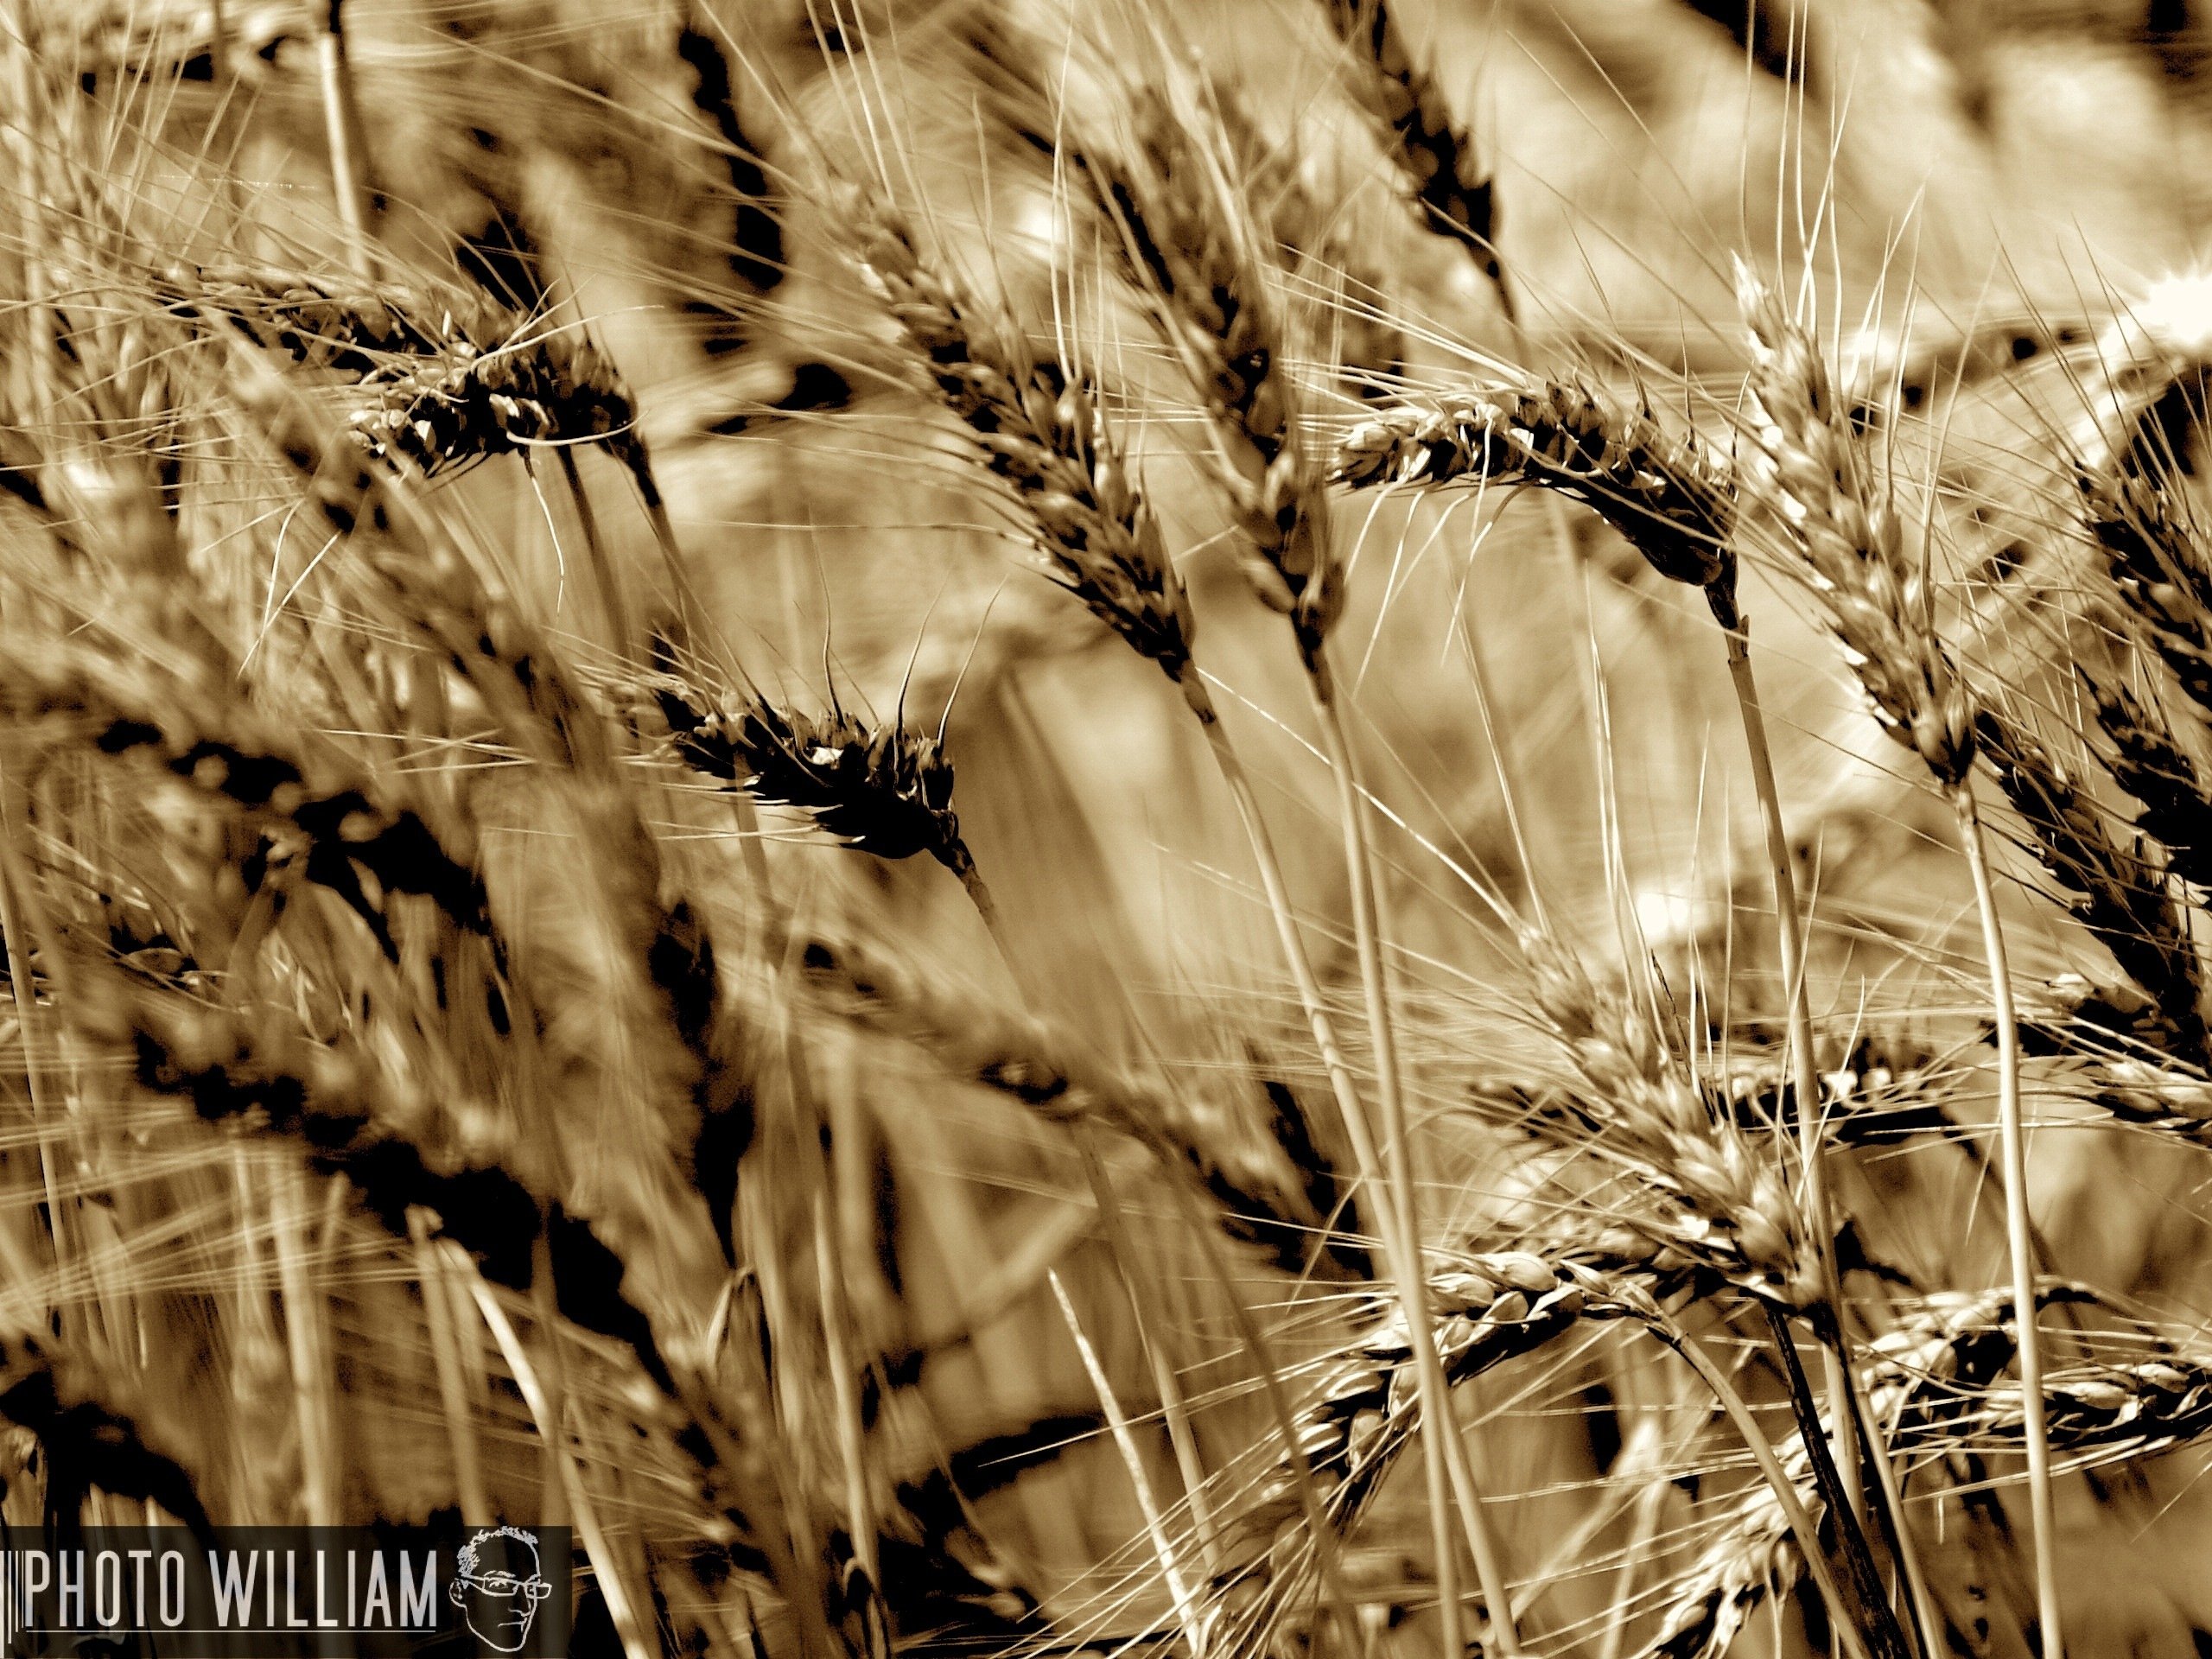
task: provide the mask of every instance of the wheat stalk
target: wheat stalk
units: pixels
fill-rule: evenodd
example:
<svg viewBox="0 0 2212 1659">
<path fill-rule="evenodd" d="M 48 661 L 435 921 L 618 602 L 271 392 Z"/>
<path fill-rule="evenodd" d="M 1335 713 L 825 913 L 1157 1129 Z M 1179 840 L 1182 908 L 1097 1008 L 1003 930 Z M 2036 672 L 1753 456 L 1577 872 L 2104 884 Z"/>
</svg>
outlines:
<svg viewBox="0 0 2212 1659">
<path fill-rule="evenodd" d="M 1423 1440 L 1447 1649 L 1457 1641 L 1456 1587 L 1441 1516 L 1446 1487 L 1456 1499 L 1499 1651 L 1514 1659 L 1521 1644 L 1500 1560 L 1462 1438 L 1448 1426 L 1448 1382 L 1427 1332 L 1417 1205 L 1375 882 L 1368 805 L 1343 721 L 1327 642 L 1344 605 L 1345 572 L 1331 532 L 1323 466 L 1302 429 L 1298 389 L 1287 372 L 1290 335 L 1270 283 L 1257 232 L 1224 181 L 1229 144 L 1217 131 L 1184 124 L 1168 98 L 1149 90 L 1135 100 L 1141 160 L 1125 169 L 1093 158 L 1085 173 L 1120 235 L 1154 320 L 1170 342 L 1214 428 L 1209 469 L 1237 522 L 1243 569 L 1256 597 L 1288 619 L 1337 788 L 1357 954 L 1373 1058 L 1381 1157 L 1349 1077 L 1330 1068 L 1364 1179 L 1380 1194 L 1392 1225 L 1389 1254 L 1406 1312 L 1433 1432 Z M 1277 876 L 1269 887 L 1271 906 L 1325 1058 L 1332 1046 Z M 1227 778 L 1242 779 L 1218 722 L 1200 715 Z M 1258 815 L 1238 797 L 1255 850 L 1264 846 Z"/>
<path fill-rule="evenodd" d="M 2004 940 L 1987 868 L 1980 818 L 1968 780 L 1979 734 L 1973 702 L 1934 632 L 1924 573 L 1907 558 L 1894 505 L 1883 496 L 1835 400 L 1824 363 L 1808 332 L 1786 316 L 1776 297 L 1738 261 L 1738 299 L 1752 335 L 1758 443 L 1772 474 L 1768 482 L 1805 565 L 1885 730 L 1916 753 L 1952 800 L 1975 891 L 1999 1036 L 2000 1140 L 2013 1294 L 2031 1306 L 2032 1266 L 2017 1028 Z M 2031 1433 L 2029 1459 L 2043 1652 L 2050 1659 L 2064 1652 L 2057 1602 L 2055 1520 L 2047 1443 Z M 2032 1317 L 2024 1326 L 2021 1363 L 2031 1392 L 2039 1386 L 2041 1353 Z"/>
<path fill-rule="evenodd" d="M 343 19 L 344 0 L 319 0 L 324 10 L 322 26 L 316 36 L 317 65 L 334 189 L 346 240 L 348 256 L 361 276 L 373 279 L 379 265 L 369 228 L 368 166 Z"/>
</svg>

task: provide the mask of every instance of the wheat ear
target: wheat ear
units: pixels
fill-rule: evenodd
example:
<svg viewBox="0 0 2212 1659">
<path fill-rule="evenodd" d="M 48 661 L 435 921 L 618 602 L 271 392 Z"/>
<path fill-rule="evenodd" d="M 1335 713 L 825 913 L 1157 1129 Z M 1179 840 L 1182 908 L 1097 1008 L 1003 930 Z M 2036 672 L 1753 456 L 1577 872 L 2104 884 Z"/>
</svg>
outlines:
<svg viewBox="0 0 2212 1659">
<path fill-rule="evenodd" d="M 1239 1525 L 1268 1547 L 1229 1580 L 1239 1596 L 1268 1592 L 1280 1602 L 1288 1572 L 1323 1555 L 1330 1543 L 1317 1536 L 1290 1550 L 1283 1531 L 1305 1519 L 1300 1503 L 1308 1480 L 1319 1483 L 1329 1525 L 1338 1534 L 1349 1533 L 1423 1422 L 1424 1399 L 1402 1303 L 1377 1292 L 1363 1332 L 1325 1361 L 1294 1421 L 1298 1457 L 1280 1459 L 1257 1477 Z M 1459 1255 L 1431 1273 L 1428 1300 L 1441 1361 L 1451 1382 L 1463 1383 L 1510 1359 L 1527 1356 L 1592 1321 L 1643 1317 L 1645 1310 L 1701 1294 L 1714 1277 L 1702 1268 L 1610 1255 L 1602 1241 L 1579 1242 L 1554 1255 L 1511 1249 Z M 1642 1293 L 1641 1301 L 1626 1296 L 1630 1286 Z"/>
<path fill-rule="evenodd" d="M 769 906 L 749 959 L 777 968 L 795 967 L 827 1013 L 925 1046 L 941 1063 L 1047 1121 L 1081 1132 L 1096 1127 L 1135 1139 L 1204 1193 L 1211 1221 L 1243 1242 L 1262 1243 L 1288 1265 L 1303 1261 L 1321 1218 L 1299 1185 L 1297 1163 L 1280 1141 L 1238 1135 L 1217 1103 L 1165 1076 L 1108 1063 L 1073 1032 L 1031 1014 L 1007 1011 L 997 1000 L 964 995 L 853 936 L 825 932 L 817 923 L 801 935 L 793 918 Z M 643 678 L 624 673 L 601 688 L 601 696 L 632 727 L 656 734 L 666 729 L 668 750 L 683 762 L 729 785 L 747 777 L 744 758 L 728 745 L 726 720 L 707 724 L 718 699 L 664 664 L 663 672 Z M 743 845 L 756 885 L 767 880 L 756 836 L 748 831 Z M 940 840 L 941 820 L 908 839 Z"/>
<path fill-rule="evenodd" d="M 2076 472 L 2082 523 L 2099 555 L 2106 574 L 2158 655 L 2200 711 L 2212 711 L 2212 572 L 2207 571 L 2201 536 L 2188 501 L 2171 487 L 2163 468 L 2152 466 L 2083 467 Z"/>
<path fill-rule="evenodd" d="M 2212 842 L 2202 827 L 2212 819 L 2212 788 L 2160 707 L 2123 683 L 2101 683 L 2084 672 L 2079 676 L 2094 702 L 2097 723 L 2113 744 L 2114 754 L 2099 757 L 2116 784 L 2142 804 L 2134 826 L 2164 848 L 2164 873 L 2197 887 L 2212 887 Z"/>
<path fill-rule="evenodd" d="M 1995 709 L 1983 709 L 1974 717 L 1977 754 L 2032 834 L 2042 866 L 2072 895 L 2067 906 L 2156 1006 L 2174 1052 L 2202 1064 L 2207 1053 L 2207 1036 L 2201 1012 L 2201 964 L 2180 909 L 2159 868 L 2138 848 L 2122 847 L 2109 828 L 2107 810 L 2087 794 L 2045 744 L 2018 721 Z"/>
<path fill-rule="evenodd" d="M 954 769 L 936 739 L 897 725 L 871 726 L 835 702 L 825 715 L 781 707 L 753 692 L 727 709 L 690 701 L 698 695 L 664 675 L 654 687 L 677 757 L 693 770 L 743 789 L 757 803 L 796 810 L 841 844 L 893 861 L 926 854 L 959 879 L 988 922 L 995 918 L 995 907 L 962 834 L 952 803 Z"/>
<path fill-rule="evenodd" d="M 1090 380 L 1030 348 L 1003 309 L 967 292 L 956 274 L 926 254 L 887 209 L 848 192 L 853 262 L 893 315 L 915 358 L 914 369 L 942 405 L 966 427 L 987 467 L 1016 498 L 1031 540 L 1046 562 L 1046 574 L 1178 685 L 1185 682 L 1195 625 L 1181 582 L 1166 555 L 1156 521 L 1126 468 Z"/>
<path fill-rule="evenodd" d="M 1496 245 L 1498 218 L 1494 174 L 1484 166 L 1472 136 L 1457 118 L 1429 70 L 1413 54 L 1388 0 L 1322 0 L 1333 29 L 1358 55 L 1350 68 L 1355 98 L 1394 137 L 1395 162 L 1428 228 L 1459 239 L 1484 270 L 1509 321 L 1516 313 Z"/>
<path fill-rule="evenodd" d="M 1749 751 L 1772 880 L 1796 1086 L 1802 1103 L 1820 1100 L 1796 896 L 1767 736 L 1750 657 L 1748 630 L 1738 607 L 1733 481 L 1689 436 L 1673 436 L 1662 429 L 1649 409 L 1607 397 L 1573 380 L 1552 380 L 1394 408 L 1356 429 L 1337 455 L 1336 476 L 1354 486 L 1385 482 L 1447 482 L 1459 478 L 1531 485 L 1580 499 L 1610 522 L 1661 575 L 1700 588 L 1724 634 L 1725 652 Z M 1817 1115 L 1800 1118 L 1808 1200 L 1824 1286 L 1832 1302 L 1839 1294 Z M 1827 1354 L 1831 1391 L 1840 1403 L 1848 1389 L 1840 1356 Z M 1847 1438 L 1838 1457 L 1847 1471 L 1858 1467 Z"/>
<path fill-rule="evenodd" d="M 602 446 L 629 471 L 680 601 L 694 601 L 627 385 L 609 358 L 586 336 L 474 296 L 376 283 L 342 285 L 299 273 L 262 269 L 171 267 L 149 274 L 151 286 L 181 315 L 223 323 L 246 340 L 303 365 L 345 375 L 354 395 L 347 422 L 354 441 L 373 456 L 431 479 L 493 456 L 513 452 L 527 461 L 542 448 L 556 449 L 613 626 L 627 644 L 626 616 L 575 466 L 575 447 Z"/>
</svg>

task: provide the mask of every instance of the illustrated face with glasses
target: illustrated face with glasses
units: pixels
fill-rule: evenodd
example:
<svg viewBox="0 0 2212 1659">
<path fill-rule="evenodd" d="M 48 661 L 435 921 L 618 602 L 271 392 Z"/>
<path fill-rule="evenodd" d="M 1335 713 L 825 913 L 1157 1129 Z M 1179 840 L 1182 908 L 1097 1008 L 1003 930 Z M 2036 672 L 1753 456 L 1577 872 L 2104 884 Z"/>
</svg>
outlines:
<svg viewBox="0 0 2212 1659">
<path fill-rule="evenodd" d="M 552 1586 L 541 1576 L 535 1535 L 504 1525 L 495 1530 L 479 1531 L 457 1554 L 455 1577 L 448 1592 L 472 1632 L 492 1651 L 516 1654 L 527 1643 L 539 1606 L 552 1592 Z"/>
</svg>

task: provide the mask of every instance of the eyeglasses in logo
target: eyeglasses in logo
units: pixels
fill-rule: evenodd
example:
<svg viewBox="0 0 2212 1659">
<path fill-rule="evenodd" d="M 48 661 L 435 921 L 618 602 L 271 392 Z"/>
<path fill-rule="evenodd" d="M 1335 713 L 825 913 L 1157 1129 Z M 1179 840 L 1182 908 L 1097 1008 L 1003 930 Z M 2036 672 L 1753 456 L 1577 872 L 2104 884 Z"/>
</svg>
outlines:
<svg viewBox="0 0 2212 1659">
<path fill-rule="evenodd" d="M 455 1577 L 448 1592 L 472 1632 L 493 1652 L 518 1654 L 527 1643 L 540 1605 L 552 1593 L 553 1587 L 540 1573 L 536 1535 L 512 1527 L 478 1530 L 457 1553 Z"/>
</svg>

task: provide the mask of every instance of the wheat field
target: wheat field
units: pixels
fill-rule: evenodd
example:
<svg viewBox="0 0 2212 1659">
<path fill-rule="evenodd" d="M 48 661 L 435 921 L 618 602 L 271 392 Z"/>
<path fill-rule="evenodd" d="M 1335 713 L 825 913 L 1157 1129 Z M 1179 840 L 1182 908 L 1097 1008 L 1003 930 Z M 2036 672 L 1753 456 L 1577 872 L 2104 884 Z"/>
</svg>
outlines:
<svg viewBox="0 0 2212 1659">
<path fill-rule="evenodd" d="M 2211 23 L 2168 0 L 0 0 L 0 1525 L 568 1527 L 576 1654 L 1618 1659 L 2212 1653 L 2212 527 Z"/>
</svg>

